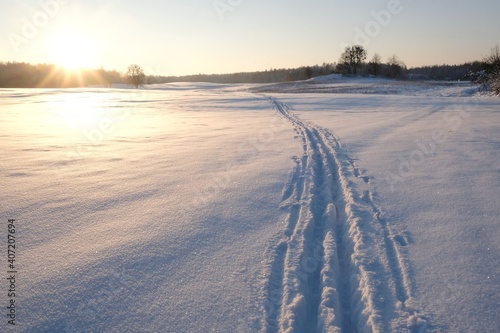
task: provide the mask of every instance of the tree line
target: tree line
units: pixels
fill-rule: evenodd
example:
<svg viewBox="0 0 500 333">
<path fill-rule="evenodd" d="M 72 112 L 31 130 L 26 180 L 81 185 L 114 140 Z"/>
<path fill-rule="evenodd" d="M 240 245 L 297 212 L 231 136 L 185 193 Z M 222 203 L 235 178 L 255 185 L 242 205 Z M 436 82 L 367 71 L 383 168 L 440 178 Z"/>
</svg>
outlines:
<svg viewBox="0 0 500 333">
<path fill-rule="evenodd" d="M 429 66 L 425 66 L 408 69 L 404 62 L 396 55 L 389 57 L 385 63 L 379 54 L 375 53 L 370 61 L 366 62 L 367 51 L 361 46 L 348 46 L 341 56 L 336 67 L 336 72 L 346 75 L 377 76 L 395 79 L 429 80 L 452 81 L 464 80 L 467 81 L 477 81 L 481 73 L 492 73 L 492 63 L 496 62 L 494 54 L 498 54 L 498 47 L 492 49 L 490 56 L 485 57 L 482 61 L 475 61 L 457 65 L 446 65 L 448 64 Z"/>
<path fill-rule="evenodd" d="M 319 76 L 328 75 L 335 72 L 335 64 L 325 63 L 321 65 L 305 66 L 289 69 L 291 68 L 272 69 L 263 71 L 251 72 L 244 72 L 225 74 L 200 74 L 184 76 L 148 76 L 146 79 L 146 83 L 161 83 L 184 82 L 208 82 L 226 84 L 249 83 L 276 83 L 280 82 L 304 80 Z"/>
<path fill-rule="evenodd" d="M 0 63 L 0 88 L 58 88 L 81 87 L 96 85 L 102 85 L 110 87 L 114 84 L 129 84 L 138 87 L 144 84 L 156 84 L 178 82 L 208 82 L 229 84 L 234 83 L 272 83 L 303 80 L 336 73 L 346 75 L 381 77 L 396 79 L 425 80 L 446 80 L 451 81 L 466 80 L 478 83 L 482 90 L 490 90 L 500 95 L 500 49 L 498 45 L 491 50 L 490 54 L 481 60 L 459 65 L 444 65 L 426 66 L 408 69 L 404 62 L 396 55 L 391 56 L 384 62 L 379 54 L 375 53 L 367 63 L 367 51 L 362 45 L 347 46 L 336 63 L 324 63 L 320 65 L 275 69 L 253 72 L 245 72 L 226 74 L 202 74 L 182 76 L 169 76 L 147 75 L 141 67 L 135 64 L 129 66 L 125 73 L 101 69 L 93 70 L 68 71 L 56 65 L 44 64 L 35 65 L 15 62 Z"/>
<path fill-rule="evenodd" d="M 91 70 L 69 71 L 56 65 L 48 64 L 39 64 L 35 65 L 22 62 L 8 62 L 6 63 L 0 63 L 0 87 L 5 88 L 67 88 L 100 85 L 109 86 L 115 83 L 119 83 L 123 82 L 122 75 L 116 71 L 108 71 L 103 69 Z"/>
</svg>

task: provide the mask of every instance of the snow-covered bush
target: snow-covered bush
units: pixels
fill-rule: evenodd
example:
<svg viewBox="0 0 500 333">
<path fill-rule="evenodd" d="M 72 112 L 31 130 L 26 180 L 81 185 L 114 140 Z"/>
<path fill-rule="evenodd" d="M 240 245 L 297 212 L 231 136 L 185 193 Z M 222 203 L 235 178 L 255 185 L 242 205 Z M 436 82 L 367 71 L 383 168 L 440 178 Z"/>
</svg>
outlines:
<svg viewBox="0 0 500 333">
<path fill-rule="evenodd" d="M 484 57 L 482 65 L 483 70 L 475 71 L 471 71 L 465 75 L 469 79 L 473 82 L 478 84 L 481 92 L 493 93 L 500 96 L 500 46 L 495 46 L 497 47 L 492 48 L 488 56 Z"/>
<path fill-rule="evenodd" d="M 489 74 L 489 82 L 491 89 L 496 95 L 500 95 L 500 68 L 496 68 L 493 72 Z"/>
<path fill-rule="evenodd" d="M 471 82 L 475 83 L 479 85 L 479 90 L 482 92 L 486 92 L 490 90 L 490 83 L 489 76 L 486 70 L 483 70 L 475 72 L 471 71 L 465 76 L 472 81 Z"/>
<path fill-rule="evenodd" d="M 488 84 L 492 92 L 500 96 L 500 46 L 497 45 L 496 47 L 492 48 L 489 55 L 484 59 L 487 65 Z"/>
</svg>

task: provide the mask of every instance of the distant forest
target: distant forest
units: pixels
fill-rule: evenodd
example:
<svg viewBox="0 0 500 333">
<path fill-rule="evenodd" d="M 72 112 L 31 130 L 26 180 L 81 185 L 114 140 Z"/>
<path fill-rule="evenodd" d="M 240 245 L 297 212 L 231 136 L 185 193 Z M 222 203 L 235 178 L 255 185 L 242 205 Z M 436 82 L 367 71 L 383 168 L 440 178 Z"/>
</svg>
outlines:
<svg viewBox="0 0 500 333">
<path fill-rule="evenodd" d="M 73 71 L 68 71 L 56 65 L 44 64 L 33 65 L 28 63 L 12 62 L 0 63 L 0 88 L 59 88 L 82 87 L 94 85 L 101 85 L 109 86 L 114 83 L 123 83 L 123 75 L 116 71 L 107 71 L 103 69 L 93 70 Z"/>
<path fill-rule="evenodd" d="M 202 74 L 186 76 L 147 76 L 147 83 L 190 82 L 236 83 L 273 83 L 291 81 L 305 80 L 319 76 L 334 74 L 338 74 L 351 75 L 351 73 L 346 73 L 339 64 L 333 63 L 324 63 L 323 65 L 307 66 L 291 69 L 273 69 L 257 72 L 250 72 L 226 74 L 214 74 L 208 75 Z M 395 75 L 392 69 L 394 65 L 380 64 L 379 73 L 372 73 L 372 63 L 362 64 L 357 76 L 376 76 L 400 79 L 425 80 L 433 80 L 456 81 L 460 80 L 469 81 L 473 80 L 473 74 L 486 68 L 486 64 L 479 61 L 458 65 L 442 65 L 430 66 L 406 69 L 403 65 Z"/>
<path fill-rule="evenodd" d="M 43 64 L 34 65 L 28 63 L 9 62 L 0 64 L 0 88 L 57 88 L 84 87 L 96 85 L 112 86 L 112 84 L 127 83 L 125 74 L 104 69 L 76 71 L 72 72 L 55 65 Z M 353 73 L 346 71 L 342 63 L 323 63 L 322 65 L 306 66 L 290 69 L 272 69 L 263 71 L 226 74 L 203 74 L 183 76 L 166 76 L 146 75 L 145 84 L 153 84 L 177 82 L 202 82 L 225 83 L 271 83 L 302 80 L 335 73 L 349 75 Z M 393 78 L 415 80 L 444 80 L 451 81 L 476 79 L 474 73 L 478 73 L 486 69 L 487 63 L 480 61 L 457 65 L 441 65 L 413 68 L 407 69 L 403 63 L 396 63 L 386 64 L 369 62 L 360 64 L 356 74 L 360 76 L 379 76 Z"/>
</svg>

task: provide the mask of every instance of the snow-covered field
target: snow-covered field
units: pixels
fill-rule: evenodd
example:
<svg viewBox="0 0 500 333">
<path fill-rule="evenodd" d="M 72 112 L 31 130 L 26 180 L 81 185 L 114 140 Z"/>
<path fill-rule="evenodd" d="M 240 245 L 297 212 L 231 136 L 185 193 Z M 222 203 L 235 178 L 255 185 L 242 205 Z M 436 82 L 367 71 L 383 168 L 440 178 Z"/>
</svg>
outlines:
<svg viewBox="0 0 500 333">
<path fill-rule="evenodd" d="M 16 219 L 16 327 L 7 324 L 7 253 L 2 249 L 0 304 L 3 312 L 0 332 L 31 332 L 497 332 L 500 325 L 500 238 L 498 197 L 500 190 L 500 99 L 476 96 L 471 85 L 402 82 L 371 79 L 344 79 L 334 76 L 297 83 L 260 85 L 171 84 L 150 86 L 146 89 L 0 90 L 0 187 L 1 248 L 7 248 L 7 219 Z"/>
</svg>

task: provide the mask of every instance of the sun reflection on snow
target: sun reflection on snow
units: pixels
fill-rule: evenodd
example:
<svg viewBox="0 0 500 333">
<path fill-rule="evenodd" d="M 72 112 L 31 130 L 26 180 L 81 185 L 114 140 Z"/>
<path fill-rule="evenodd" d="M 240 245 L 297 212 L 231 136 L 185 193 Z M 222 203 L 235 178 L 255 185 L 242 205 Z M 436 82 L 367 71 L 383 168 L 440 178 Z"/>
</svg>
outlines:
<svg viewBox="0 0 500 333">
<path fill-rule="evenodd" d="M 113 108 L 110 107 L 113 102 L 113 98 L 112 94 L 102 93 L 65 93 L 50 96 L 43 107 L 44 111 L 44 123 L 46 127 L 52 134 L 54 139 L 68 143 L 84 139 L 89 133 L 104 126 L 106 130 L 110 129 L 113 122 Z"/>
<path fill-rule="evenodd" d="M 8 106 L 0 115 L 0 128 L 5 138 L 15 138 L 15 143 L 11 139 L 11 149 L 34 149 L 33 151 L 53 152 L 59 155 L 70 155 L 77 158 L 106 155 L 111 153 L 116 155 L 128 148 L 120 145 L 125 144 L 140 143 L 153 137 L 164 137 L 185 127 L 181 121 L 173 100 L 164 93 L 123 89 L 87 89 L 38 89 L 19 91 L 0 92 L 0 105 Z"/>
<path fill-rule="evenodd" d="M 0 115 L 1 127 L 4 135 L 16 137 L 21 146 L 66 146 L 82 142 L 89 141 L 89 135 L 95 135 L 96 131 L 106 132 L 107 138 L 113 137 L 116 128 L 120 128 L 123 126 L 116 126 L 120 121 L 123 125 L 129 110 L 121 100 L 125 100 L 124 95 L 114 92 L 101 91 L 55 90 L 43 90 L 30 91 L 19 96 L 14 93 L 7 96 L 0 96 L 0 105 L 9 105 Z M 19 97 L 23 102 L 19 103 Z M 93 145 L 97 144 L 94 139 Z"/>
<path fill-rule="evenodd" d="M 94 127 L 103 118 L 108 110 L 102 107 L 97 105 L 99 101 L 94 94 L 94 96 L 73 97 L 58 101 L 54 103 L 51 103 L 51 107 L 54 112 L 51 116 L 56 116 L 54 120 L 55 121 L 54 126 L 57 126 L 65 128 L 69 128 L 72 130 L 79 130 Z"/>
</svg>

